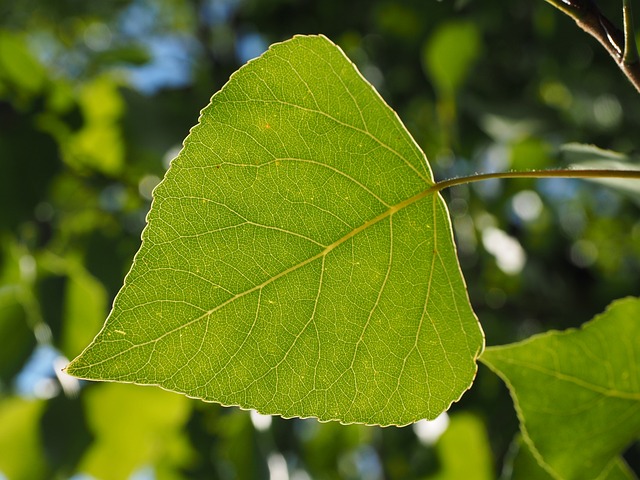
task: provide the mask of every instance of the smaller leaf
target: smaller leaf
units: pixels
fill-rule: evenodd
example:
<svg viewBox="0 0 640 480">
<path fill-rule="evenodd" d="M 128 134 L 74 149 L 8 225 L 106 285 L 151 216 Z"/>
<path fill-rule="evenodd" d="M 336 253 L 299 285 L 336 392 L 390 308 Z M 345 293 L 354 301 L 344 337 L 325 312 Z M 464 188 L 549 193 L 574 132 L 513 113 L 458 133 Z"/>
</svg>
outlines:
<svg viewBox="0 0 640 480">
<path fill-rule="evenodd" d="M 533 447 L 533 452 L 547 470 L 556 478 L 571 479 L 599 478 L 606 473 L 609 465 L 640 432 L 640 298 L 629 298 L 615 301 L 606 312 L 596 317 L 578 330 L 573 329 L 563 332 L 549 332 L 515 344 L 488 348 L 480 359 L 502 378 L 510 389 L 525 438 Z"/>
</svg>

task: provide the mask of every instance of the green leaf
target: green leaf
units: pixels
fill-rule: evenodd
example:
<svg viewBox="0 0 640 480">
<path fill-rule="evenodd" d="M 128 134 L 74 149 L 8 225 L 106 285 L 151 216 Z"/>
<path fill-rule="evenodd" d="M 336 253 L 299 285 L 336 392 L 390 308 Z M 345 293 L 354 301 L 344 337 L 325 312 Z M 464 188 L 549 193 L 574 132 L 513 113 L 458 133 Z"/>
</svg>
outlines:
<svg viewBox="0 0 640 480">
<path fill-rule="evenodd" d="M 129 478 L 133 472 L 147 466 L 153 466 L 156 473 L 177 473 L 181 467 L 188 463 L 192 456 L 184 428 L 191 412 L 190 404 L 186 398 L 158 390 L 137 388 L 128 385 L 107 384 L 97 386 L 85 392 L 83 399 L 89 427 L 95 439 L 81 461 L 77 471 L 105 480 Z"/>
<path fill-rule="evenodd" d="M 37 400 L 29 400 L 16 397 L 0 398 L 0 478 L 5 478 L 13 480 L 30 480 L 42 478 L 47 478 L 47 467 L 40 437 L 39 424 L 45 406 L 44 402 Z"/>
<path fill-rule="evenodd" d="M 510 450 L 516 450 L 511 452 L 513 458 L 507 459 L 504 474 L 501 478 L 505 480 L 554 480 L 551 474 L 541 466 L 534 456 L 529 446 L 523 439 L 521 435 L 518 435 L 513 444 Z M 626 463 L 621 457 L 615 457 L 603 471 L 598 478 L 600 480 L 633 480 L 637 478 Z"/>
<path fill-rule="evenodd" d="M 66 124 L 54 116 L 44 116 L 40 118 L 38 124 L 41 129 L 51 134 L 60 144 L 63 160 L 69 167 L 83 174 L 91 171 L 95 171 L 110 176 L 118 175 L 124 167 L 125 149 L 120 124 L 124 109 L 124 103 L 120 90 L 120 85 L 117 80 L 107 75 L 101 75 L 82 85 L 78 95 L 78 102 L 84 121 L 81 129 L 74 131 Z"/>
<path fill-rule="evenodd" d="M 473 480 L 490 480 L 495 478 L 493 471 L 490 445 L 485 426 L 477 416 L 469 413 L 461 413 L 451 416 L 451 422 L 446 431 L 438 441 L 436 447 L 441 465 L 440 472 L 433 476 L 427 477 L 431 480 L 456 480 L 460 479 Z M 461 452 L 464 452 L 464 461 L 461 461 Z"/>
<path fill-rule="evenodd" d="M 43 89 L 46 79 L 45 71 L 34 56 L 29 50 L 25 36 L 7 29 L 0 29 L 0 85 L 6 82 L 13 87 L 18 89 L 21 94 L 27 94 L 31 95 L 39 93 Z"/>
<path fill-rule="evenodd" d="M 539 138 L 533 137 L 526 137 L 513 142 L 510 149 L 509 156 L 510 167 L 516 170 L 532 170 L 548 168 L 550 163 L 550 148 L 549 144 Z"/>
<path fill-rule="evenodd" d="M 562 145 L 561 152 L 564 160 L 569 163 L 571 168 L 582 169 L 601 169 L 624 170 L 635 169 L 640 171 L 640 163 L 637 158 L 633 158 L 621 153 L 609 150 L 600 149 L 597 146 L 574 143 Z M 625 194 L 640 206 L 640 182 L 632 179 L 596 178 L 591 178 L 590 181 L 605 185 Z"/>
<path fill-rule="evenodd" d="M 442 96 L 452 96 L 456 94 L 470 74 L 472 66 L 482 52 L 482 39 L 476 23 L 464 21 L 455 21 L 442 24 L 434 33 L 425 46 L 423 53 L 423 62 L 426 72 L 430 75 L 435 87 Z"/>
<path fill-rule="evenodd" d="M 622 457 L 618 457 L 613 459 L 600 475 L 599 480 L 635 480 L 638 478 Z"/>
<path fill-rule="evenodd" d="M 256 430 L 253 425 L 249 413 L 238 410 L 219 416 L 213 424 L 215 428 L 212 433 L 216 437 L 215 452 L 216 463 L 224 464 L 227 472 L 227 478 L 269 478 L 268 467 Z"/>
<path fill-rule="evenodd" d="M 341 425 L 335 422 L 323 423 L 307 420 L 308 423 L 304 424 L 304 435 L 301 435 L 302 441 L 302 460 L 311 478 L 343 478 L 347 476 L 341 467 L 348 458 L 354 459 L 350 454 L 371 444 L 375 444 L 376 437 L 384 439 L 380 442 L 386 444 L 388 440 L 382 437 L 383 433 L 376 429 L 357 424 L 347 425 Z M 387 454 L 385 460 L 393 456 L 392 452 Z M 393 467 L 388 470 L 396 470 L 397 466 Z M 388 444 L 395 444 L 392 440 Z M 389 476 L 394 478 L 393 473 Z"/>
<path fill-rule="evenodd" d="M 518 434 L 510 447 L 508 454 L 509 458 L 505 459 L 505 468 L 503 471 L 503 477 L 507 480 L 553 480 L 553 477 L 539 463 L 534 456 L 529 446 L 524 440 L 520 434 Z"/>
<path fill-rule="evenodd" d="M 394 113 L 335 45 L 322 36 L 298 37 L 275 46 L 234 74 L 228 84 L 212 98 L 162 183 L 157 187 L 140 251 L 101 333 L 81 356 L 69 364 L 68 373 L 84 378 L 153 384 L 199 398 L 273 414 L 388 425 L 435 417 L 466 391 L 475 377 L 477 357 L 483 348 L 483 334 L 470 306 L 457 260 L 448 213 L 442 198 L 430 189 L 434 182 L 425 157 Z"/>
<path fill-rule="evenodd" d="M 93 337 L 100 327 L 100 316 L 105 314 L 107 310 L 107 293 L 104 287 L 99 281 L 83 268 L 81 264 L 69 261 L 69 276 L 65 294 L 64 317 L 64 328 L 61 349 L 70 358 L 80 353 L 87 341 Z"/>
<path fill-rule="evenodd" d="M 3 285 L 0 289 L 0 338 L 4 339 L 0 351 L 0 387 L 3 382 L 9 383 L 15 374 L 17 374 L 35 346 L 35 338 L 27 322 L 27 315 L 20 301 L 21 290 L 19 285 Z"/>
<path fill-rule="evenodd" d="M 34 304 L 34 298 L 29 279 L 30 269 L 33 265 L 22 247 L 12 239 L 0 235 L 0 391 L 6 389 L 5 384 L 9 385 L 28 359 L 36 345 L 34 330 L 38 328 L 36 322 L 37 308 Z"/>
<path fill-rule="evenodd" d="M 103 285 L 84 268 L 78 254 L 71 254 L 61 257 L 50 252 L 46 252 L 38 258 L 39 265 L 46 271 L 66 277 L 64 292 L 62 333 L 58 347 L 66 357 L 72 358 L 78 355 L 96 334 L 99 330 L 107 310 L 107 293 Z"/>
<path fill-rule="evenodd" d="M 512 394 L 525 440 L 530 443 L 534 454 L 554 477 L 565 479 L 595 478 L 604 473 L 608 466 L 640 432 L 640 314 L 640 298 L 627 298 L 613 303 L 606 312 L 596 317 L 578 330 L 546 333 L 512 345 L 488 348 L 480 359 L 505 380 Z"/>
<path fill-rule="evenodd" d="M 521 435 L 517 435 L 512 444 L 509 450 L 508 457 L 505 461 L 505 466 L 503 474 L 500 478 L 504 480 L 554 480 L 551 474 L 543 468 L 533 454 L 527 442 L 525 442 Z M 598 478 L 600 480 L 633 480 L 637 478 L 622 457 L 615 457 L 605 468 Z"/>
</svg>

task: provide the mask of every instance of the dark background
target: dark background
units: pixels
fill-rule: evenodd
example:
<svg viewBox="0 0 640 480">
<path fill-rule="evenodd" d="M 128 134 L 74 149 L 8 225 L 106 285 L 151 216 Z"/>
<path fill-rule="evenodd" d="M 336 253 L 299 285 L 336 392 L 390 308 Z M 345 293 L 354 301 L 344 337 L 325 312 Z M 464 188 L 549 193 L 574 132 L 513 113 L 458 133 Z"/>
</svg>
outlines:
<svg viewBox="0 0 640 480">
<path fill-rule="evenodd" d="M 465 479 L 499 477 L 518 424 L 511 401 L 500 379 L 481 366 L 474 386 L 450 412 L 451 428 L 435 446 L 420 442 L 413 427 L 383 429 L 274 418 L 266 431 L 246 412 L 191 400 L 156 389 L 110 384 L 76 384 L 54 374 L 90 341 L 102 324 L 139 245 L 152 191 L 208 100 L 245 61 L 260 54 L 270 44 L 300 33 L 323 33 L 340 46 L 395 109 L 428 156 L 437 179 L 486 171 L 562 167 L 572 160 L 560 147 L 571 142 L 593 144 L 634 157 L 640 123 L 640 98 L 603 49 L 568 18 L 542 0 L 433 1 L 241 0 L 148 0 L 97 2 L 70 0 L 2 0 L 0 4 L 0 468 L 7 478 L 66 478 L 83 473 L 100 478 L 272 478 L 333 478 L 460 478 L 450 458 L 460 458 L 474 467 Z M 640 293 L 640 196 L 578 180 L 508 180 L 455 187 L 445 192 L 452 216 L 462 266 L 472 303 L 485 331 L 488 346 L 512 342 L 549 329 L 575 327 L 602 311 L 612 299 Z M 621 8 L 615 1 L 605 5 L 614 23 L 621 24 Z M 638 472 L 640 452 L 634 445 L 626 456 Z"/>
</svg>

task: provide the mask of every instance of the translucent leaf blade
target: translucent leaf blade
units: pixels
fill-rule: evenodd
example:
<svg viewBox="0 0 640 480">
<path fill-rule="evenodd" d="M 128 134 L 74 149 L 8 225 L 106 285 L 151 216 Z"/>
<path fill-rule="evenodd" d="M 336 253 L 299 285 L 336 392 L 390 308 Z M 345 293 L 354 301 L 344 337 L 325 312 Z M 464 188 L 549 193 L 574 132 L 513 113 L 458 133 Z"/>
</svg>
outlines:
<svg viewBox="0 0 640 480">
<path fill-rule="evenodd" d="M 532 452 L 530 447 L 519 434 L 511 445 L 510 452 L 514 456 L 506 460 L 503 472 L 510 472 L 503 477 L 506 480 L 554 480 L 550 473 L 542 467 Z M 603 470 L 597 478 L 597 480 L 634 480 L 638 479 L 626 463 L 624 459 L 620 456 L 613 459 Z"/>
<path fill-rule="evenodd" d="M 422 418 L 434 418 L 462 395 L 474 379 L 477 358 L 483 347 L 483 334 L 470 306 L 456 256 L 447 209 L 439 195 L 428 190 L 433 183 L 427 160 L 397 117 L 337 47 L 324 37 L 299 37 L 273 46 L 261 57 L 241 68 L 203 111 L 198 125 L 191 131 L 183 149 L 156 190 L 142 244 L 103 330 L 89 347 L 68 368 L 69 373 L 84 378 L 158 385 L 190 396 L 267 413 L 374 424 L 406 424 Z"/>
<path fill-rule="evenodd" d="M 517 410 L 525 440 L 531 444 L 533 453 L 554 476 L 565 479 L 604 478 L 611 463 L 640 432 L 640 298 L 627 298 L 613 303 L 606 312 L 596 317 L 578 330 L 545 333 L 516 344 L 488 348 L 480 359 L 502 377 L 509 387 Z"/>
</svg>

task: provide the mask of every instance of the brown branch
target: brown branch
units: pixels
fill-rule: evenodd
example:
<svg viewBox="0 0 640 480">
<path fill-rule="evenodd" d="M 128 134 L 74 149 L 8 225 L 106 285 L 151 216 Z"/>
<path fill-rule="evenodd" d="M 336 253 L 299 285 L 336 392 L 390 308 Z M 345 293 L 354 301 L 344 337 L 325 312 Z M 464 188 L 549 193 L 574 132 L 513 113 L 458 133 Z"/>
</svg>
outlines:
<svg viewBox="0 0 640 480">
<path fill-rule="evenodd" d="M 631 0 L 623 0 L 623 16 L 625 40 L 624 63 L 631 64 L 639 61 L 635 33 L 632 10 L 631 4 Z"/>
<path fill-rule="evenodd" d="M 630 42 L 636 40 L 629 38 L 607 18 L 603 14 L 592 0 L 545 0 L 572 18 L 576 24 L 599 41 L 612 57 L 621 70 L 640 93 L 640 63 L 637 58 L 629 54 Z M 625 6 L 625 16 L 630 17 L 630 9 L 627 2 Z"/>
</svg>

